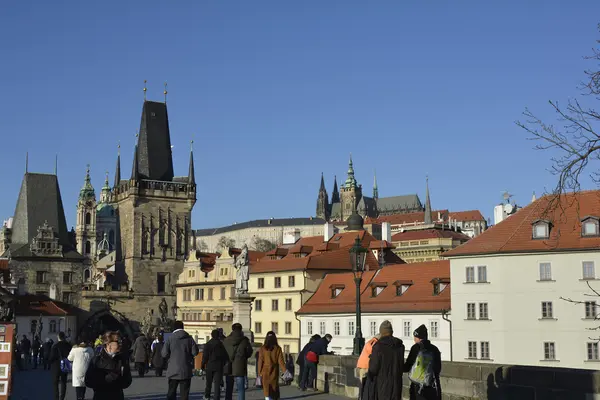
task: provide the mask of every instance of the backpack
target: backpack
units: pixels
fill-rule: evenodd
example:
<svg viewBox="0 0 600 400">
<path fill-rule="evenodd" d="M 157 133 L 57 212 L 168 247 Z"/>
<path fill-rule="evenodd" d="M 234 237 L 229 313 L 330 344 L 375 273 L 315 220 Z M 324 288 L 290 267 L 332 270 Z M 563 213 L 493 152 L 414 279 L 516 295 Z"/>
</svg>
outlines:
<svg viewBox="0 0 600 400">
<path fill-rule="evenodd" d="M 435 382 L 434 364 L 435 362 L 434 354 L 431 350 L 421 347 L 414 363 L 409 373 L 409 380 L 422 388 L 426 386 L 434 386 Z"/>
<path fill-rule="evenodd" d="M 58 347 L 58 343 L 56 344 L 60 359 L 60 369 L 62 373 L 68 373 L 72 372 L 72 363 L 65 357 L 63 357 L 61 350 L 60 352 L 60 347 Z"/>
</svg>

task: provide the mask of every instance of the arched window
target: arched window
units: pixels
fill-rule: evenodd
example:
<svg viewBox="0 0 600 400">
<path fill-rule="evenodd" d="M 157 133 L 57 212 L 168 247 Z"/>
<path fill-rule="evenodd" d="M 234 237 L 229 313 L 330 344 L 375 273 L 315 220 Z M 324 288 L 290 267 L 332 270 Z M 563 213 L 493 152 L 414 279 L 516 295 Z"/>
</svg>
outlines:
<svg viewBox="0 0 600 400">
<path fill-rule="evenodd" d="M 85 243 L 85 254 L 90 254 L 91 252 L 91 244 L 89 240 L 88 239 Z"/>
<path fill-rule="evenodd" d="M 91 224 L 91 213 L 87 212 L 85 215 L 85 224 L 87 225 Z"/>
<path fill-rule="evenodd" d="M 109 232 L 109 235 L 108 240 L 111 247 L 111 249 L 113 245 L 114 247 L 115 241 L 115 233 L 113 229 L 112 228 Z"/>
<path fill-rule="evenodd" d="M 49 332 L 52 333 L 56 333 L 56 320 L 51 320 L 49 324 Z"/>
<path fill-rule="evenodd" d="M 84 272 L 84 281 L 86 282 L 90 280 L 91 274 L 90 270 L 88 269 L 87 268 Z"/>
</svg>

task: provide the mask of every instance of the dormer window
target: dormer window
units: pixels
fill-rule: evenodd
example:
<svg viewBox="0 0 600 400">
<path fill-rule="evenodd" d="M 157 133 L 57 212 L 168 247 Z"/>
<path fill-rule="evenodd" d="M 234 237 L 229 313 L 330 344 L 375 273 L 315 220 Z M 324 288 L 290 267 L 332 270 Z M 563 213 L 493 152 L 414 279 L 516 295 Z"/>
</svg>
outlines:
<svg viewBox="0 0 600 400">
<path fill-rule="evenodd" d="M 386 283 L 372 283 L 371 286 L 371 297 L 376 297 L 381 294 L 387 285 Z"/>
<path fill-rule="evenodd" d="M 549 237 L 550 229 L 551 225 L 550 221 L 544 220 L 537 220 L 533 222 L 532 227 L 533 227 L 532 234 L 533 239 L 548 239 Z"/>
<path fill-rule="evenodd" d="M 582 230 L 581 234 L 583 237 L 598 236 L 600 235 L 599 225 L 599 218 L 592 216 L 587 216 L 582 219 Z"/>
<path fill-rule="evenodd" d="M 401 296 L 413 285 L 413 281 L 403 280 L 399 280 L 393 283 L 396 287 L 396 296 Z"/>
<path fill-rule="evenodd" d="M 433 285 L 433 295 L 436 296 L 443 292 L 450 282 L 450 278 L 434 278 L 431 282 Z"/>
<path fill-rule="evenodd" d="M 331 298 L 333 299 L 338 297 L 342 292 L 345 287 L 345 285 L 335 284 L 330 286 L 331 292 Z"/>
</svg>

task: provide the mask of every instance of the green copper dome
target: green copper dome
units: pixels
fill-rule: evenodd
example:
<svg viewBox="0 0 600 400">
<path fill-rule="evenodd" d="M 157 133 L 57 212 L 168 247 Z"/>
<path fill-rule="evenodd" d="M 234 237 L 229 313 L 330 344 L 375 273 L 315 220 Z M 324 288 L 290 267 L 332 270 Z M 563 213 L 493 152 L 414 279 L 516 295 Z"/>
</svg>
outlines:
<svg viewBox="0 0 600 400">
<path fill-rule="evenodd" d="M 91 183 L 90 175 L 89 174 L 90 170 L 88 165 L 86 172 L 86 175 L 84 184 L 80 191 L 79 198 L 80 200 L 84 200 L 95 199 L 95 192 L 93 187 Z"/>
</svg>

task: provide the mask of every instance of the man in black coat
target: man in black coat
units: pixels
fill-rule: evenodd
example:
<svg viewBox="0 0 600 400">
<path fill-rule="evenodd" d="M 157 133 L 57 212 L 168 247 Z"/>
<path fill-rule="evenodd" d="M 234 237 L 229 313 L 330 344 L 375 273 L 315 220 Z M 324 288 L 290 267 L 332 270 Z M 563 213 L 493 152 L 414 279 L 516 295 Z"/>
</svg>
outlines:
<svg viewBox="0 0 600 400">
<path fill-rule="evenodd" d="M 20 348 L 23 360 L 24 360 L 24 368 L 27 369 L 29 365 L 29 361 L 31 356 L 31 343 L 29 339 L 24 334 L 20 343 Z"/>
<path fill-rule="evenodd" d="M 55 400 L 64 400 L 66 395 L 66 386 L 68 373 L 62 372 L 61 367 L 61 360 L 66 359 L 70 353 L 71 345 L 66 340 L 65 332 L 59 332 L 58 337 L 58 342 L 52 346 L 50 353 L 49 361 Z"/>
<path fill-rule="evenodd" d="M 225 365 L 228 361 L 228 355 L 222 342 L 220 339 L 220 332 L 214 329 L 211 333 L 211 340 L 205 344 L 202 357 L 201 370 L 206 371 L 206 376 L 205 391 L 204 396 L 206 400 L 210 398 L 213 386 L 215 392 L 214 399 L 220 399 L 221 388 L 221 384 L 223 376 L 223 370 Z"/>
<path fill-rule="evenodd" d="M 370 378 L 374 380 L 373 388 L 376 393 L 377 399 L 394 400 L 402 400 L 402 376 L 404 368 L 404 357 L 405 347 L 400 339 L 393 337 L 393 328 L 391 323 L 386 320 L 380 325 L 380 339 L 373 346 L 372 352 L 370 357 L 368 373 Z"/>
<path fill-rule="evenodd" d="M 413 333 L 415 343 L 412 347 L 404 365 L 404 372 L 410 372 L 421 350 L 429 351 L 433 357 L 433 363 L 432 367 L 434 375 L 433 380 L 433 385 L 420 387 L 421 386 L 411 381 L 410 390 L 410 400 L 441 400 L 442 397 L 439 377 L 441 372 L 441 354 L 438 348 L 428 340 L 428 331 L 425 325 L 421 325 Z"/>
<path fill-rule="evenodd" d="M 54 343 L 53 343 L 52 339 L 48 338 L 47 339 L 42 346 L 42 350 L 43 366 L 44 370 L 49 370 L 50 368 L 50 363 L 49 361 L 52 347 Z"/>
<path fill-rule="evenodd" d="M 168 387 L 167 400 L 175 400 L 177 396 L 177 388 L 180 387 L 180 396 L 181 400 L 188 400 L 195 357 L 198 353 L 198 347 L 193 339 L 184 329 L 184 325 L 182 321 L 174 321 L 173 326 L 174 330 L 166 342 L 161 352 L 161 354 L 168 363 L 166 375 L 168 379 Z"/>
<path fill-rule="evenodd" d="M 253 350 L 249 339 L 244 335 L 242 325 L 235 322 L 232 326 L 232 331 L 228 337 L 222 342 L 228 354 L 228 361 L 224 368 L 224 374 L 226 377 L 225 400 L 232 400 L 234 383 L 237 388 L 239 400 L 245 398 L 245 382 L 247 375 L 247 361 L 253 355 Z"/>
<path fill-rule="evenodd" d="M 33 364 L 33 369 L 37 369 L 40 352 L 41 343 L 38 337 L 36 336 L 33 341 L 32 343 L 32 347 L 31 352 L 32 350 Z"/>
</svg>

